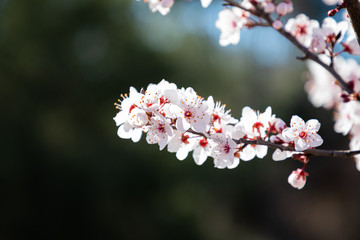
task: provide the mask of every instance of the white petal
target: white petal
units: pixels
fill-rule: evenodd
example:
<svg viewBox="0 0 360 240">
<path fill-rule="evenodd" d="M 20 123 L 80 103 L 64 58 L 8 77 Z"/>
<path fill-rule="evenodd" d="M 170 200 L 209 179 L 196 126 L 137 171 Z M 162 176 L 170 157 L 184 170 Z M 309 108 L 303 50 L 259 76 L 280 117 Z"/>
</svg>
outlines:
<svg viewBox="0 0 360 240">
<path fill-rule="evenodd" d="M 291 122 L 290 126 L 293 128 L 293 127 L 295 128 L 304 127 L 305 125 L 305 124 L 304 120 L 296 115 L 294 115 L 293 117 L 292 115 Z"/>
<path fill-rule="evenodd" d="M 142 133 L 142 129 L 138 128 L 134 128 L 134 131 L 133 129 L 131 139 L 133 142 L 137 142 L 141 139 Z"/>
<path fill-rule="evenodd" d="M 294 144 L 295 142 L 295 150 L 298 151 L 303 151 L 309 148 L 309 144 L 303 139 L 301 138 L 297 138 L 299 139 L 295 139 Z"/>
<path fill-rule="evenodd" d="M 311 135 L 311 137 L 309 139 L 310 143 L 309 141 L 309 145 L 313 147 L 317 147 L 321 145 L 322 145 L 323 141 L 323 140 L 320 135 L 319 135 L 315 133 L 316 134 Z"/>
<path fill-rule="evenodd" d="M 241 161 L 237 158 L 234 158 L 234 159 L 233 163 L 227 166 L 227 168 L 232 169 L 238 166 L 240 162 Z"/>
<path fill-rule="evenodd" d="M 258 145 L 255 147 L 256 155 L 258 158 L 262 158 L 266 156 L 268 148 L 267 146 L 259 145 Z"/>
<path fill-rule="evenodd" d="M 285 141 L 290 142 L 290 141 L 294 141 L 295 137 L 296 138 L 294 129 L 290 128 L 285 128 L 282 132 L 282 136 L 284 137 Z"/>
<path fill-rule="evenodd" d="M 125 123 L 126 124 L 121 125 L 118 129 L 117 133 L 120 138 L 129 139 L 131 138 L 132 132 L 132 128 L 131 126 Z M 130 126 L 130 128 L 128 127 Z"/>
<path fill-rule="evenodd" d="M 206 160 L 208 156 L 206 153 L 206 152 L 203 147 L 198 147 L 196 148 L 195 148 L 192 155 L 196 164 L 198 165 L 202 165 Z"/>
<path fill-rule="evenodd" d="M 306 126 L 308 131 L 317 131 L 319 130 L 321 125 L 318 120 L 314 119 L 311 119 L 306 122 Z"/>
<path fill-rule="evenodd" d="M 287 157 L 288 159 L 288 152 L 286 151 L 281 151 L 280 149 L 276 149 L 273 154 L 272 157 L 274 161 L 278 161 L 285 160 Z"/>
<path fill-rule="evenodd" d="M 187 157 L 189 152 L 187 148 L 181 148 L 177 151 L 176 156 L 178 159 L 179 160 L 183 160 Z"/>
<path fill-rule="evenodd" d="M 190 124 L 184 119 L 185 118 L 179 117 L 176 122 L 176 126 L 177 128 L 180 132 L 184 132 L 188 130 L 190 128 Z"/>
<path fill-rule="evenodd" d="M 254 148 L 250 145 L 246 147 L 245 147 L 241 153 L 240 151 L 240 156 L 241 160 L 247 161 L 251 160 L 255 157 L 256 153 Z"/>
<path fill-rule="evenodd" d="M 161 136 L 159 143 L 160 151 L 164 149 L 168 142 L 168 138 L 166 134 L 163 139 Z"/>
</svg>

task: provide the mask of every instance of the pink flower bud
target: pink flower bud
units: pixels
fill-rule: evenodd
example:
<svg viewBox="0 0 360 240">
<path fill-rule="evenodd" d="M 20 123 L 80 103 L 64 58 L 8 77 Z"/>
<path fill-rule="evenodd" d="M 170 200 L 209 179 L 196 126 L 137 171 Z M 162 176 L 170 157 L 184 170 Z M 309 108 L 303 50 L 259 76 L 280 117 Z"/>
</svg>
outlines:
<svg viewBox="0 0 360 240">
<path fill-rule="evenodd" d="M 277 30 L 281 29 L 283 25 L 281 21 L 279 20 L 275 20 L 272 25 L 273 28 Z"/>
<path fill-rule="evenodd" d="M 264 11 L 267 13 L 271 13 L 275 11 L 275 5 L 273 3 L 269 3 L 264 6 Z"/>
<path fill-rule="evenodd" d="M 303 170 L 301 169 L 297 169 L 297 170 L 292 172 L 289 176 L 288 179 L 288 183 L 293 187 L 299 189 L 299 190 L 303 188 L 306 182 L 306 178 L 309 174 Z"/>
<path fill-rule="evenodd" d="M 282 16 L 287 14 L 288 12 L 288 4 L 284 2 L 280 3 L 276 8 L 276 12 L 280 15 Z"/>
<path fill-rule="evenodd" d="M 328 14 L 328 16 L 332 17 L 333 16 L 340 10 L 336 9 L 331 9 L 333 10 L 329 10 L 327 14 Z"/>
</svg>

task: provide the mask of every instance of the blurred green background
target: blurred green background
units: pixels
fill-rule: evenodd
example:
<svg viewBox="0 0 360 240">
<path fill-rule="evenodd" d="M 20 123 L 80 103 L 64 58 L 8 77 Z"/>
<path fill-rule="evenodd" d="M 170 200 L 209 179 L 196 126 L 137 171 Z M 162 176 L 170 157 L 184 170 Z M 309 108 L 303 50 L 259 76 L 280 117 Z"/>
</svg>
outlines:
<svg viewBox="0 0 360 240">
<path fill-rule="evenodd" d="M 241 110 L 245 105 L 263 111 L 270 104 L 274 113 L 288 122 L 294 113 L 306 119 L 318 118 L 322 124 L 320 134 L 325 140 L 322 149 L 347 148 L 347 138 L 333 132 L 332 112 L 312 107 L 303 89 L 306 65 L 294 59 L 300 53 L 271 30 L 259 29 L 243 32 L 239 45 L 222 48 L 217 45 L 219 31 L 213 26 L 222 4 L 218 0 L 208 9 L 201 9 L 199 1 L 177 1 L 167 17 L 149 11 L 147 4 L 133 0 L 34 0 L 30 1 L 0 0 L 0 82 L 2 141 L 0 168 L 0 239 L 194 239 L 217 240 L 248 239 L 360 239 L 360 175 L 351 159 L 312 158 L 307 170 L 310 176 L 304 190 L 298 191 L 287 183 L 288 174 L 302 165 L 290 159 L 282 162 L 272 162 L 270 150 L 267 158 L 241 163 L 238 168 L 231 170 L 215 170 L 211 158 L 202 166 L 197 166 L 191 157 L 181 162 L 172 154 L 158 150 L 158 146 L 147 144 L 143 138 L 139 144 L 118 138 L 113 117 L 118 113 L 112 104 L 132 86 L 139 89 L 164 78 L 180 87 L 192 87 L 203 97 L 213 96 L 217 100 L 227 104 L 235 117 L 240 117 Z M 312 18 L 324 18 L 328 9 L 319 1 L 294 1 L 296 10 L 305 12 Z"/>
</svg>

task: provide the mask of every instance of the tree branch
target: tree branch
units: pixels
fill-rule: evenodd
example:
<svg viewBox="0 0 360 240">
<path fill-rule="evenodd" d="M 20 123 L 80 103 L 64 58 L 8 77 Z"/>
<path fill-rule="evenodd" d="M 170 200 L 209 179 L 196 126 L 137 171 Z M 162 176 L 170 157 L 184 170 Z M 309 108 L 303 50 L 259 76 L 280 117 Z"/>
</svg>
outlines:
<svg viewBox="0 0 360 240">
<path fill-rule="evenodd" d="M 354 90 L 350 88 L 345 81 L 335 70 L 332 64 L 328 65 L 319 59 L 317 55 L 311 52 L 305 47 L 297 41 L 295 37 L 290 34 L 291 33 L 286 32 L 284 28 L 277 29 L 277 31 L 286 38 L 301 51 L 306 55 L 300 59 L 310 59 L 314 61 L 320 65 L 324 68 L 331 74 L 332 74 L 343 90 L 352 95 L 356 96 L 357 100 L 360 101 L 360 97 L 356 95 Z M 223 0 L 232 6 L 237 7 L 249 12 L 254 15 L 264 19 L 271 27 L 274 22 L 270 15 L 266 13 L 258 7 L 254 6 L 256 8 L 248 10 L 244 8 L 237 2 L 233 0 Z M 360 6 L 358 0 L 344 0 L 350 2 L 348 8 L 349 12 L 349 6 L 351 11 L 354 10 L 356 17 L 353 17 L 358 25 L 360 33 Z M 350 7 L 353 6 L 354 4 L 354 8 Z M 356 6 L 356 13 L 355 11 Z"/>
<path fill-rule="evenodd" d="M 357 40 L 360 45 L 360 4 L 358 0 L 344 0 L 345 5 L 353 27 L 356 34 Z"/>
<path fill-rule="evenodd" d="M 349 150 L 328 150 L 318 149 L 312 148 L 314 149 L 308 149 L 304 151 L 296 151 L 294 147 L 286 146 L 285 146 L 268 141 L 260 139 L 250 140 L 242 138 L 238 140 L 234 140 L 237 144 L 256 145 L 262 145 L 270 147 L 275 149 L 279 149 L 283 151 L 288 151 L 304 153 L 313 156 L 334 157 L 343 157 L 341 158 L 351 157 L 355 155 L 360 154 L 360 150 L 353 151 Z M 207 138 L 209 138 L 209 136 L 204 135 L 206 134 L 196 132 L 190 129 L 186 131 L 188 132 L 195 135 L 196 135 Z M 177 128 L 172 127 L 175 129 Z"/>
</svg>

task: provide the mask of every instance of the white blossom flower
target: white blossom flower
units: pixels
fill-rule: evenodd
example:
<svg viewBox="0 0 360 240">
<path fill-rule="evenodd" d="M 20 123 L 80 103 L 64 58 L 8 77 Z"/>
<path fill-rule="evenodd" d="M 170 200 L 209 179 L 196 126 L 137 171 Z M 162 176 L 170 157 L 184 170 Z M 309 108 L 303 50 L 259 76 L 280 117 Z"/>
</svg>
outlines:
<svg viewBox="0 0 360 240">
<path fill-rule="evenodd" d="M 288 178 L 288 182 L 291 186 L 300 190 L 301 189 L 305 186 L 306 181 L 306 177 L 310 175 L 302 169 L 297 169 L 290 174 Z"/>
<path fill-rule="evenodd" d="M 310 45 L 310 49 L 312 52 L 319 53 L 323 53 L 326 48 L 328 44 L 337 42 L 341 42 L 341 41 L 345 34 L 348 28 L 348 22 L 346 21 L 342 21 L 338 23 L 332 18 L 328 17 L 323 20 L 321 28 L 317 28 L 313 29 L 313 38 Z"/>
<path fill-rule="evenodd" d="M 146 139 L 147 143 L 152 144 L 158 143 L 161 151 L 165 146 L 166 146 L 169 140 L 169 137 L 173 135 L 173 130 L 168 122 L 167 122 L 159 116 L 155 116 L 151 118 L 150 122 L 150 126 L 149 126 Z"/>
<path fill-rule="evenodd" d="M 296 18 L 293 18 L 289 19 L 285 26 L 285 30 L 291 34 L 293 36 L 302 44 L 306 47 L 309 47 L 311 42 L 312 38 L 313 29 L 319 27 L 319 25 L 318 21 L 314 20 L 310 20 L 307 16 L 303 14 L 299 14 Z"/>
<path fill-rule="evenodd" d="M 336 82 L 336 79 L 326 70 L 317 63 L 313 61 L 307 61 L 307 65 L 310 72 L 311 79 L 305 84 L 305 89 L 308 93 L 309 100 L 316 108 L 321 106 L 327 109 L 331 108 L 340 101 L 341 88 L 339 86 Z M 321 55 L 320 58 L 324 63 L 329 63 L 329 59 L 325 55 Z M 336 57 L 335 61 L 339 61 L 340 57 Z M 336 62 L 335 66 L 339 65 Z"/>
<path fill-rule="evenodd" d="M 220 134 L 214 134 L 212 137 L 215 143 L 213 149 L 212 147 L 212 151 L 211 155 L 214 159 L 214 163 L 216 168 L 221 168 L 219 169 L 228 168 L 235 168 L 239 163 L 239 158 L 235 157 L 235 156 L 237 149 L 237 145 L 230 137 L 226 137 L 224 134 L 218 133 Z"/>
<path fill-rule="evenodd" d="M 360 55 L 360 47 L 358 42 L 357 41 L 356 37 L 354 35 L 349 37 L 348 37 L 345 42 L 342 43 L 342 45 L 344 48 L 343 52 L 344 51 L 345 51 L 353 55 Z"/>
<path fill-rule="evenodd" d="M 318 120 L 314 119 L 309 120 L 305 123 L 303 119 L 295 115 L 291 119 L 291 123 L 289 128 L 284 129 L 282 133 L 284 137 L 287 141 L 294 141 L 296 151 L 303 151 L 311 147 L 315 147 L 319 146 L 323 143 L 323 139 L 317 133 L 320 127 Z"/>
<path fill-rule="evenodd" d="M 244 107 L 242 110 L 242 116 L 240 120 L 241 123 L 244 127 L 245 132 L 248 136 L 249 138 L 253 137 L 258 136 L 262 138 L 266 136 L 266 131 L 268 128 L 270 123 L 275 116 L 276 115 L 272 115 L 272 111 L 271 106 L 267 107 L 264 113 L 261 113 L 252 109 L 249 107 Z"/>
<path fill-rule="evenodd" d="M 135 88 L 131 87 L 130 90 L 129 96 L 125 95 L 123 100 L 118 104 L 116 104 L 120 112 L 113 118 L 117 126 L 119 127 L 117 133 L 120 138 L 128 139 L 132 139 L 133 142 L 138 142 L 141 138 L 143 130 L 142 127 L 146 125 L 148 120 L 144 115 L 144 111 L 138 108 L 142 94 L 138 93 Z"/>
<path fill-rule="evenodd" d="M 339 103 L 336 108 L 334 131 L 338 133 L 342 133 L 343 135 L 347 135 L 350 131 L 354 125 L 360 124 L 360 103 L 357 101 L 349 101 L 351 102 L 343 103 Z"/>
<path fill-rule="evenodd" d="M 176 156 L 179 160 L 183 160 L 187 157 L 189 152 L 193 150 L 196 139 L 194 139 L 192 134 L 188 133 L 182 133 L 178 130 L 174 130 L 174 133 L 168 144 L 167 148 L 169 152 L 176 152 Z"/>
<path fill-rule="evenodd" d="M 221 31 L 219 43 L 222 46 L 226 46 L 230 44 L 236 45 L 240 40 L 240 31 L 243 26 L 248 22 L 249 13 L 248 12 L 238 8 L 233 8 L 229 9 L 227 8 L 219 12 L 218 19 L 215 24 L 217 28 Z"/>
<path fill-rule="evenodd" d="M 176 125 L 177 129 L 183 132 L 187 131 L 190 128 L 197 132 L 202 132 L 206 131 L 207 126 L 210 121 L 210 116 L 207 111 L 208 106 L 206 101 L 199 97 L 196 93 L 192 88 L 187 88 L 186 90 L 182 90 L 180 95 L 181 95 L 179 102 L 179 106 L 173 106 L 172 111 L 177 115 Z"/>
<path fill-rule="evenodd" d="M 233 129 L 235 127 L 232 125 L 238 123 L 238 120 L 234 118 L 230 115 L 230 110 L 225 110 L 225 105 L 221 105 L 219 101 L 215 103 L 212 96 L 209 96 L 207 100 L 208 109 L 207 111 L 211 117 L 210 122 L 211 128 L 209 129 L 209 133 L 223 133 L 226 135 L 232 134 L 234 132 Z"/>
</svg>

